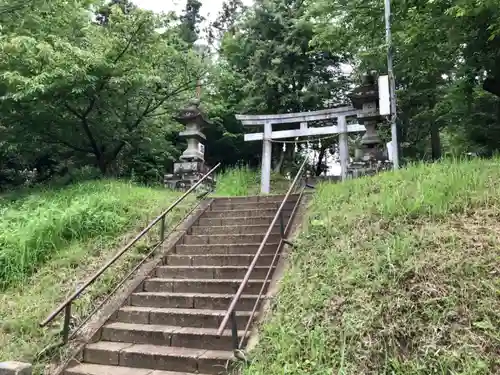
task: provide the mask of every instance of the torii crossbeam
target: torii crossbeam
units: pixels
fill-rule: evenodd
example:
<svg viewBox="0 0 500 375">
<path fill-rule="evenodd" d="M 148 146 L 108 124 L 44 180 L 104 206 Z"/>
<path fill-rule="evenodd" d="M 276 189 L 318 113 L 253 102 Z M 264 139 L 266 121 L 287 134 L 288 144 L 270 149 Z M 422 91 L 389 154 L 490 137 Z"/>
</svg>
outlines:
<svg viewBox="0 0 500 375">
<path fill-rule="evenodd" d="M 236 115 L 236 119 L 241 121 L 243 125 L 247 126 L 264 125 L 264 131 L 260 133 L 252 133 L 244 135 L 244 141 L 250 141 L 263 140 L 263 144 L 261 178 L 261 193 L 265 194 L 269 194 L 270 190 L 270 183 L 272 151 L 271 141 L 277 139 L 315 136 L 320 135 L 339 134 L 339 148 L 342 179 L 346 179 L 349 155 L 348 154 L 347 133 L 362 132 L 366 130 L 364 125 L 357 124 L 347 125 L 346 117 L 358 115 L 359 111 L 352 107 L 346 106 L 316 111 L 275 115 Z M 292 123 L 300 123 L 300 129 L 289 130 L 273 131 L 272 124 L 290 124 Z M 329 120 L 333 120 L 337 118 L 337 125 L 333 125 L 322 127 L 308 127 L 309 123 L 314 121 Z"/>
</svg>

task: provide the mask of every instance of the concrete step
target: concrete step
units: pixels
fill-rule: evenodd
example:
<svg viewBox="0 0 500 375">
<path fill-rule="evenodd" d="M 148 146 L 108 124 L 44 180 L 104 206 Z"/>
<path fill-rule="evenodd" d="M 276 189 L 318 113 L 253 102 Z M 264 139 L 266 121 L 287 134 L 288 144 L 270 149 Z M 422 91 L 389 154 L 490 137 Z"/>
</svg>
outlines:
<svg viewBox="0 0 500 375">
<path fill-rule="evenodd" d="M 227 244 L 192 245 L 194 244 L 184 245 L 176 245 L 175 249 L 175 253 L 179 255 L 206 255 L 225 254 L 229 255 L 238 254 L 255 254 L 257 251 L 261 243 L 256 243 Z M 279 242 L 273 242 L 275 243 L 269 241 L 264 248 L 264 253 L 275 253 Z"/>
<path fill-rule="evenodd" d="M 130 305 L 142 307 L 179 308 L 211 309 L 216 310 L 223 310 L 227 309 L 234 296 L 233 294 L 207 293 L 183 293 L 161 292 L 135 292 L 130 297 Z M 238 301 L 236 308 L 237 311 L 245 311 L 252 310 L 256 302 L 258 295 L 253 295 L 243 294 Z M 260 302 L 266 297 L 263 295 Z"/>
<path fill-rule="evenodd" d="M 232 234 L 228 233 L 224 235 L 207 234 L 203 235 L 184 235 L 183 240 L 184 244 L 188 245 L 221 244 L 251 244 L 256 243 L 260 244 L 264 238 L 264 234 Z M 279 243 L 281 238 L 280 234 L 271 234 L 268 238 L 268 243 Z"/>
<path fill-rule="evenodd" d="M 87 345 L 84 351 L 84 361 L 88 363 L 107 365 L 116 365 L 134 368 L 147 368 L 168 371 L 187 371 L 193 373 L 200 372 L 210 374 L 217 374 L 224 369 L 227 363 L 233 356 L 231 351 L 216 351 L 200 349 L 127 343 L 117 343 L 101 341 L 99 342 Z"/>
<path fill-rule="evenodd" d="M 246 266 L 176 266 L 160 266 L 155 269 L 155 276 L 159 278 L 193 279 L 242 279 L 246 274 L 248 267 Z M 269 267 L 263 266 L 256 266 L 250 277 L 257 279 L 263 279 L 266 277 Z"/>
<path fill-rule="evenodd" d="M 171 266 L 245 266 L 249 266 L 254 258 L 255 254 L 190 254 L 192 255 L 184 254 L 169 254 L 164 259 L 164 264 Z M 268 251 L 264 251 L 257 260 L 257 266 L 268 266 L 271 264 L 274 254 L 272 254 Z"/>
<path fill-rule="evenodd" d="M 217 328 L 200 328 L 145 324 L 134 324 L 115 322 L 105 325 L 102 329 L 101 340 L 113 342 L 124 342 L 136 344 L 144 344 L 159 345 L 188 348 L 196 348 L 210 350 L 232 350 L 232 335 L 230 329 L 226 329 L 219 338 L 217 335 Z M 239 330 L 238 335 L 240 339 L 244 332 Z M 242 325 L 241 329 L 245 329 Z"/>
<path fill-rule="evenodd" d="M 282 203 L 282 200 L 274 202 L 260 202 L 256 203 L 250 202 L 236 202 L 218 201 L 214 201 L 210 207 L 210 211 L 232 210 L 237 210 L 260 209 L 269 209 L 277 211 Z M 297 199 L 286 201 L 284 208 L 290 210 L 294 207 Z"/>
<path fill-rule="evenodd" d="M 233 217 L 216 218 L 210 217 L 201 217 L 198 221 L 198 226 L 218 226 L 241 225 L 245 226 L 250 225 L 265 225 L 269 226 L 274 218 L 274 214 L 272 215 L 256 217 L 245 217 L 240 215 L 236 212 Z M 285 219 L 287 219 L 291 215 L 286 215 Z M 227 212 L 232 212 L 231 210 Z"/>
<path fill-rule="evenodd" d="M 95 364 L 81 363 L 81 364 L 65 370 L 65 375 L 193 375 L 192 373 L 178 372 L 156 370 L 140 368 L 136 368 L 117 366 L 99 365 Z M 199 375 L 204 375 L 202 374 L 196 374 Z"/>
<path fill-rule="evenodd" d="M 256 209 L 234 210 L 213 210 L 207 211 L 203 214 L 202 218 L 219 218 L 250 217 L 262 217 L 264 216 L 273 217 L 276 215 L 277 209 L 260 209 Z M 290 216 L 291 212 L 291 208 L 283 211 L 284 216 Z"/>
<path fill-rule="evenodd" d="M 151 324 L 159 324 L 184 327 L 203 328 L 217 328 L 219 327 L 226 312 L 226 310 L 195 309 L 191 308 L 160 308 L 132 306 L 123 306 L 113 317 L 112 321 L 126 323 Z M 250 317 L 250 311 L 237 311 L 237 327 L 245 327 Z"/>
<path fill-rule="evenodd" d="M 151 278 L 143 281 L 143 291 L 148 292 L 160 292 L 183 293 L 236 293 L 243 280 L 241 279 L 178 279 L 156 278 Z M 244 293 L 249 294 L 259 294 L 265 280 L 248 280 L 246 287 L 245 285 Z M 266 292 L 270 281 L 268 279 L 264 293 Z"/>
<path fill-rule="evenodd" d="M 231 197 L 225 197 L 215 198 L 214 203 L 257 203 L 282 202 L 286 195 L 268 195 L 264 196 L 260 195 L 261 196 L 253 196 Z M 292 194 L 289 196 L 289 200 L 297 200 L 300 194 Z"/>
<path fill-rule="evenodd" d="M 125 305 L 118 309 L 100 330 L 100 341 L 87 344 L 83 352 L 83 363 L 66 370 L 65 375 L 169 375 L 220 374 L 226 372 L 229 362 L 233 359 L 231 331 L 228 326 L 221 336 L 217 337 L 217 330 L 259 247 L 284 197 L 284 195 L 215 199 L 209 208 L 176 246 L 173 252 L 163 258 L 164 265 L 157 267 L 150 278 L 146 278 L 138 289 L 130 295 Z M 268 269 L 280 242 L 279 220 L 272 229 L 271 235 L 235 309 L 240 338 L 256 304 L 272 297 L 265 295 L 270 283 L 264 280 L 268 272 L 272 274 L 276 268 Z M 286 225 L 298 196 L 294 196 L 285 206 L 284 216 Z M 264 295 L 258 300 L 260 289 L 264 289 Z"/>
<path fill-rule="evenodd" d="M 193 226 L 191 229 L 189 234 L 194 235 L 210 235 L 233 234 L 257 234 L 264 235 L 267 231 L 271 222 L 271 221 L 266 225 L 239 225 L 217 226 Z M 279 223 L 276 223 L 271 233 L 274 234 L 278 234 L 280 231 Z"/>
</svg>

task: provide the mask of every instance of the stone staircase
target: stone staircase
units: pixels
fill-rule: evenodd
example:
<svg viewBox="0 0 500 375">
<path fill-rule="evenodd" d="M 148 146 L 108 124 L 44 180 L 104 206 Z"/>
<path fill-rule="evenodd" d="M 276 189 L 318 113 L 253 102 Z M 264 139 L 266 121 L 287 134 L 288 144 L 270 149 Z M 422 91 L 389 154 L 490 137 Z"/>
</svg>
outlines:
<svg viewBox="0 0 500 375">
<path fill-rule="evenodd" d="M 87 344 L 83 352 L 83 361 L 65 370 L 65 375 L 151 375 L 216 374 L 225 373 L 229 361 L 233 358 L 231 330 L 229 326 L 220 338 L 216 337 L 216 331 L 258 248 L 284 196 L 261 197 L 227 198 L 216 199 L 176 246 L 164 257 L 163 261 L 135 292 L 130 295 L 127 301 L 100 330 L 97 341 Z M 242 296 L 237 306 L 238 329 L 243 330 L 256 301 L 280 239 L 279 223 L 275 227 Z M 293 195 L 285 207 L 284 214 L 287 222 L 298 197 Z"/>
</svg>

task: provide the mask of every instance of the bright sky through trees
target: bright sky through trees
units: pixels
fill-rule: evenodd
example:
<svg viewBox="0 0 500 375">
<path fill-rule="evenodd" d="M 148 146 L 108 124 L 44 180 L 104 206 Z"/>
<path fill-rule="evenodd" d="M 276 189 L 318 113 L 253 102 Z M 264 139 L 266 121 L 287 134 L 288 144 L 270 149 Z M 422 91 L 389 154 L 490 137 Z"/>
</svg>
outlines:
<svg viewBox="0 0 500 375">
<path fill-rule="evenodd" d="M 168 1 L 154 0 L 137 0 L 132 1 L 137 5 L 142 8 L 151 10 L 157 12 L 168 11 L 172 11 L 181 12 L 185 5 L 185 0 L 173 0 L 172 2 Z M 223 0 L 202 0 L 203 5 L 201 11 L 202 16 L 209 20 L 213 20 L 222 7 Z M 244 3 L 248 5 L 252 3 L 252 0 L 244 0 Z"/>
</svg>

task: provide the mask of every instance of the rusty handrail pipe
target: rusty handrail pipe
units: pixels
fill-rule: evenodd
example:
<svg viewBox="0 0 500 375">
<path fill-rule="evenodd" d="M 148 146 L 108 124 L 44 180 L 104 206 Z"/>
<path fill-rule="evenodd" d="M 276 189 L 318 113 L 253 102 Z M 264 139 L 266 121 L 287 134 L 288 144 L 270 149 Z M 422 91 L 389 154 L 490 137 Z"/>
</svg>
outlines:
<svg viewBox="0 0 500 375">
<path fill-rule="evenodd" d="M 251 275 L 273 229 L 287 201 L 299 179 L 302 174 L 308 159 L 307 156 L 298 171 L 274 217 L 258 249 L 238 289 L 229 306 L 216 334 L 219 338 L 226 327 L 231 315 L 235 313 L 235 308 Z"/>
<path fill-rule="evenodd" d="M 220 167 L 221 163 L 219 163 L 214 167 L 187 191 L 157 217 L 144 229 L 137 235 L 112 258 L 104 265 L 88 280 L 69 297 L 54 310 L 44 321 L 40 323 L 40 327 L 44 327 L 53 320 L 77 298 L 79 297 L 81 293 L 91 285 L 112 265 L 126 252 L 156 225 L 160 221 L 181 202 L 194 190 L 216 170 Z"/>
<path fill-rule="evenodd" d="M 281 252 L 283 245 L 288 242 L 283 238 L 280 241 L 273 258 L 270 266 L 258 295 L 257 299 L 251 312 L 250 316 L 247 320 L 247 323 L 243 332 L 241 339 L 237 345 L 237 348 L 240 348 L 243 344 L 245 340 L 247 334 L 251 326 L 253 319 L 258 308 L 259 302 L 263 294 L 266 287 L 267 282 L 271 275 L 272 271 Z M 290 217 L 284 231 L 284 238 L 287 236 L 293 221 L 296 212 L 301 202 L 302 197 L 307 186 L 306 184 L 301 190 L 297 201 L 295 204 Z"/>
</svg>

